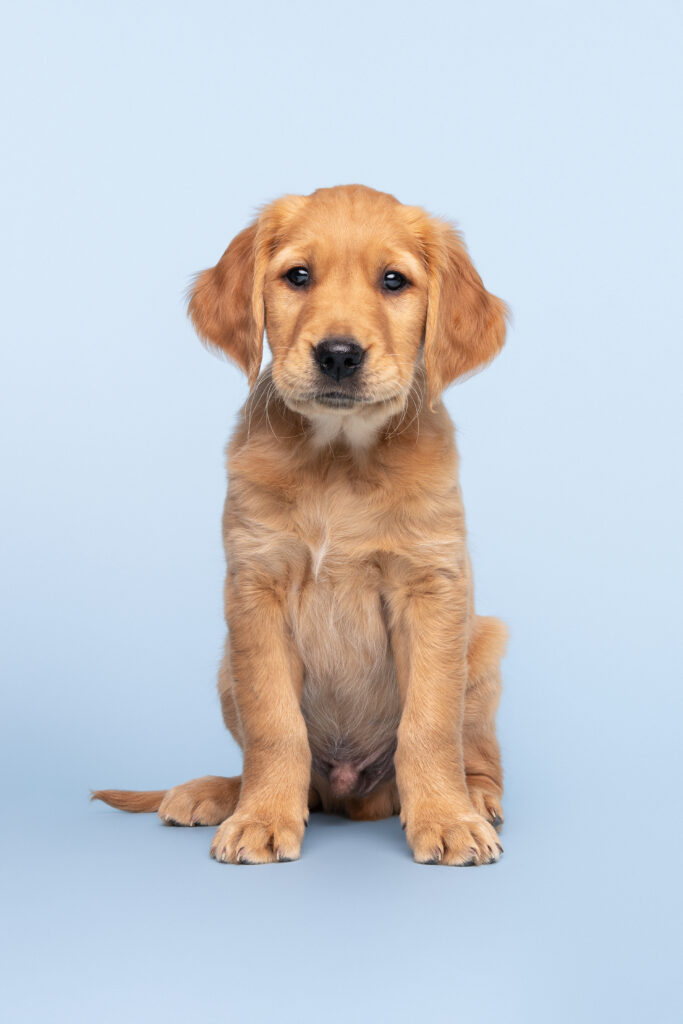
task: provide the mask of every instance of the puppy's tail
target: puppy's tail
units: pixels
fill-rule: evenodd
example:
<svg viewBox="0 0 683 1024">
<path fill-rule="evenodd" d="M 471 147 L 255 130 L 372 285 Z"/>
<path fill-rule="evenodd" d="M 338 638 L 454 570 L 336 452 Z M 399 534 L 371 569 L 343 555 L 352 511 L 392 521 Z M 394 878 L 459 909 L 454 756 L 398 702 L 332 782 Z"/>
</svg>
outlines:
<svg viewBox="0 0 683 1024">
<path fill-rule="evenodd" d="M 157 812 L 166 793 L 166 790 L 152 791 L 105 790 L 91 791 L 90 800 L 100 800 L 109 805 L 118 809 L 134 813 Z"/>
</svg>

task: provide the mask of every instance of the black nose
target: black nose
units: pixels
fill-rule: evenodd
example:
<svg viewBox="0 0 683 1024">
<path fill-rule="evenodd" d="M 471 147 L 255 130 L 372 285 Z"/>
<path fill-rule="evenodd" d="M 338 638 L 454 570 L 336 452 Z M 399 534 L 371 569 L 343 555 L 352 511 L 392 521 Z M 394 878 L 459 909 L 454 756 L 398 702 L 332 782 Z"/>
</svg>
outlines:
<svg viewBox="0 0 683 1024">
<path fill-rule="evenodd" d="M 314 357 L 322 373 L 338 381 L 351 376 L 362 363 L 365 351 L 360 345 L 350 338 L 342 337 L 329 337 L 324 339 L 316 345 L 313 351 Z"/>
</svg>

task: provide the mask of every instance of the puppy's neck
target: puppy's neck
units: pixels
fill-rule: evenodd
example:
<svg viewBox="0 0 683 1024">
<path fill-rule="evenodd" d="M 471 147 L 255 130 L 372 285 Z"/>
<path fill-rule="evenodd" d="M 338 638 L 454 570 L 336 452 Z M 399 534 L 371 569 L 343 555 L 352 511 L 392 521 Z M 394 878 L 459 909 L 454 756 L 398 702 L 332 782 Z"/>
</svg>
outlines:
<svg viewBox="0 0 683 1024">
<path fill-rule="evenodd" d="M 374 445 L 383 429 L 395 417 L 397 409 L 388 405 L 344 413 L 323 411 L 308 414 L 305 418 L 310 426 L 310 442 L 314 448 L 320 449 L 332 444 L 344 444 L 353 450 L 361 452 L 366 451 Z"/>
</svg>

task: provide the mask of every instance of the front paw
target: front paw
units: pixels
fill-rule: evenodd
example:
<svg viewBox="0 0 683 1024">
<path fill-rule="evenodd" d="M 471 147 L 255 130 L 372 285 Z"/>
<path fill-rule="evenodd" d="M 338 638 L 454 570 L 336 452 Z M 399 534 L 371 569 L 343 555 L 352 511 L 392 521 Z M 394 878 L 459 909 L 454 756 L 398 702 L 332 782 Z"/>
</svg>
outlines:
<svg viewBox="0 0 683 1024">
<path fill-rule="evenodd" d="M 291 861 L 299 858 L 305 826 L 305 818 L 285 817 L 280 814 L 242 811 L 238 808 L 217 830 L 211 848 L 211 856 L 220 862 L 240 864 L 258 864 Z"/>
<path fill-rule="evenodd" d="M 407 819 L 405 825 L 408 842 L 417 863 L 464 866 L 490 864 L 498 860 L 503 851 L 495 829 L 481 815 L 473 813 L 437 815 L 433 817 L 421 816 L 417 819 Z"/>
</svg>

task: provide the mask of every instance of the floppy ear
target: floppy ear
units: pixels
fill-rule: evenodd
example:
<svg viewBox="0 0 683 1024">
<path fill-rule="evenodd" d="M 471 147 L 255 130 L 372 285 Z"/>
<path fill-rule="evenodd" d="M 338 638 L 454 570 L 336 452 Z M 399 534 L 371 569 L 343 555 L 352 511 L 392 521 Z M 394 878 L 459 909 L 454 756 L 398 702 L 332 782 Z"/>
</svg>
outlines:
<svg viewBox="0 0 683 1024">
<path fill-rule="evenodd" d="M 429 271 L 428 302 L 424 353 L 430 406 L 450 383 L 471 374 L 489 363 L 498 353 L 504 344 L 508 311 L 504 302 L 487 291 L 472 263 L 459 233 L 447 223 L 432 221 L 431 237 L 426 246 Z"/>
<path fill-rule="evenodd" d="M 230 244 L 216 266 L 199 273 L 191 290 L 188 313 L 198 334 L 203 341 L 227 354 L 247 375 L 251 387 L 257 379 L 262 359 L 264 321 L 263 282 L 257 279 L 255 254 L 258 225 L 256 221 L 237 235 Z"/>
</svg>

